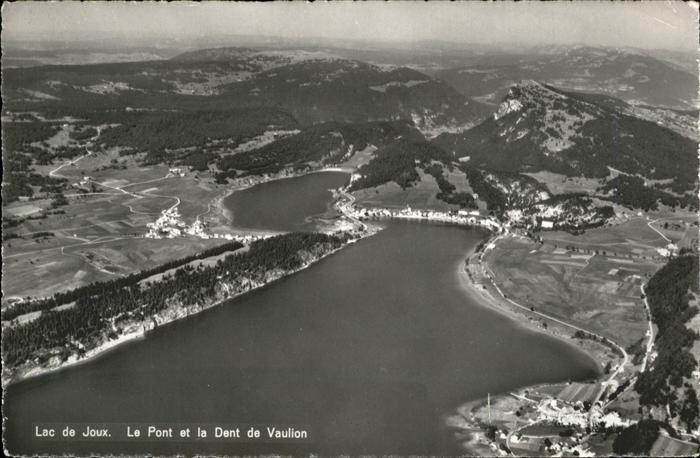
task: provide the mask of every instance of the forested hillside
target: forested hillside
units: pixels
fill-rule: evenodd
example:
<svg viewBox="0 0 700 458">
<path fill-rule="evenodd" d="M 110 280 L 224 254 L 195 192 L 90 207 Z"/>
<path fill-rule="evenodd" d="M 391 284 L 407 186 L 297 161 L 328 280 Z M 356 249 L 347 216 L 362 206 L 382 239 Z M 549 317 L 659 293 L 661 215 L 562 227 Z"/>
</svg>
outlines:
<svg viewBox="0 0 700 458">
<path fill-rule="evenodd" d="M 426 142 L 414 141 L 401 139 L 390 144 L 375 153 L 375 158 L 357 171 L 361 177 L 352 184 L 351 191 L 380 185 L 392 181 L 405 188 L 420 178 L 415 166 L 427 167 L 431 161 L 450 162 L 450 157 L 445 151 Z"/>
<path fill-rule="evenodd" d="M 634 387 L 640 396 L 640 404 L 648 409 L 655 407 L 663 412 L 667 404 L 672 417 L 676 417 L 690 430 L 697 428 L 700 417 L 700 408 L 696 391 L 689 382 L 692 371 L 697 368 L 698 363 L 689 350 L 698 335 L 686 326 L 686 322 L 698 313 L 698 307 L 690 305 L 690 301 L 695 299 L 700 292 L 698 258 L 696 254 L 684 254 L 671 260 L 650 279 L 646 291 L 653 322 L 659 328 L 655 341 L 655 349 L 658 354 L 650 369 L 640 374 Z"/>
<path fill-rule="evenodd" d="M 469 166 L 496 172 L 527 172 L 548 171 L 576 177 L 606 178 L 610 173 L 610 167 L 628 174 L 658 180 L 656 190 L 681 195 L 677 202 L 682 205 L 688 202 L 682 194 L 691 194 L 696 187 L 698 162 L 696 142 L 662 126 L 615 111 L 609 103 L 596 104 L 594 98 L 563 92 L 549 86 L 530 81 L 514 86 L 492 117 L 465 133 L 440 135 L 433 143 L 459 157 L 469 156 Z M 652 208 L 653 204 L 643 203 L 634 198 L 633 206 Z M 658 198 L 671 199 L 671 195 L 658 194 Z"/>
<path fill-rule="evenodd" d="M 411 121 L 400 120 L 364 123 L 342 123 L 334 122 L 321 124 L 310 127 L 297 134 L 277 140 L 260 148 L 236 154 L 222 157 L 217 164 L 218 168 L 228 175 L 234 170 L 242 174 L 251 174 L 274 173 L 288 166 L 295 167 L 303 167 L 309 165 L 327 165 L 338 164 L 349 159 L 356 153 L 370 146 L 379 147 L 390 143 L 399 138 L 422 140 L 422 135 L 416 130 Z"/>
<path fill-rule="evenodd" d="M 81 353 L 97 345 L 104 334 L 110 335 L 120 323 L 140 322 L 171 306 L 194 306 L 203 307 L 230 294 L 225 291 L 245 291 L 262 282 L 277 272 L 286 272 L 297 269 L 310 260 L 341 246 L 344 241 L 343 237 L 310 233 L 291 233 L 253 242 L 247 252 L 226 257 L 214 266 L 197 268 L 189 267 L 177 270 L 174 275 L 144 286 L 139 284 L 140 276 L 134 275 L 115 281 L 98 283 L 72 292 L 66 297 L 61 296 L 58 300 L 69 299 L 75 301 L 74 306 L 58 311 L 48 311 L 29 323 L 10 327 L 3 330 L 2 348 L 4 365 L 10 367 L 32 360 L 44 361 L 57 355 L 64 360 L 74 353 Z"/>
</svg>

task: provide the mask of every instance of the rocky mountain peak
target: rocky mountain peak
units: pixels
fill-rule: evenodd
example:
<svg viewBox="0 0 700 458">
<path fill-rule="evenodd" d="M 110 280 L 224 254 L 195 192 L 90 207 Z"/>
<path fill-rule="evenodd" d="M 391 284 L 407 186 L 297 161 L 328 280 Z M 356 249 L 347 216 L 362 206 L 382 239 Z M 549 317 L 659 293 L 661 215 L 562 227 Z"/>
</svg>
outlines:
<svg viewBox="0 0 700 458">
<path fill-rule="evenodd" d="M 599 107 L 576 98 L 569 97 L 566 93 L 534 80 L 523 80 L 511 88 L 493 116 L 500 127 L 499 135 L 509 142 L 517 141 L 527 136 L 531 137 L 547 154 L 556 153 L 572 146 L 574 137 L 578 136 L 583 125 L 588 121 L 599 118 L 602 113 Z"/>
<path fill-rule="evenodd" d="M 520 111 L 524 109 L 528 111 L 533 108 L 543 105 L 558 99 L 566 99 L 565 95 L 551 89 L 539 82 L 532 80 L 524 80 L 513 86 L 512 86 L 497 110 L 494 114 L 494 119 L 498 120 L 511 113 Z"/>
</svg>

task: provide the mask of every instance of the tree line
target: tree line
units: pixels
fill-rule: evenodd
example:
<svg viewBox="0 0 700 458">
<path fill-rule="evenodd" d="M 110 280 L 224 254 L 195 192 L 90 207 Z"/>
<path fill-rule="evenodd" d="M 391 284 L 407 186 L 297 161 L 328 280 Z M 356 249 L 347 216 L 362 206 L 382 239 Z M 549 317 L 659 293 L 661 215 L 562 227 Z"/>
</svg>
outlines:
<svg viewBox="0 0 700 458">
<path fill-rule="evenodd" d="M 48 298 L 17 304 L 13 307 L 2 310 L 2 320 L 7 321 L 24 314 L 39 311 L 45 311 L 76 300 L 83 296 L 92 296 L 104 289 L 104 282 L 94 282 L 87 285 L 64 292 L 59 292 Z M 133 285 L 146 278 L 183 265 L 195 260 L 219 255 L 225 252 L 238 250 L 244 246 L 237 240 L 208 249 L 196 254 L 168 262 L 149 269 L 134 273 L 124 277 L 109 281 L 116 287 L 124 287 Z"/>
<path fill-rule="evenodd" d="M 329 122 L 309 127 L 296 134 L 276 140 L 257 149 L 223 157 L 217 162 L 217 166 L 222 172 L 222 177 L 232 176 L 231 172 L 236 170 L 245 175 L 275 173 L 288 166 L 303 167 L 310 163 L 323 164 L 338 164 L 356 152 L 364 149 L 370 145 L 381 146 L 397 137 L 420 138 L 420 134 L 409 121 L 398 120 L 361 123 L 351 123 Z"/>
<path fill-rule="evenodd" d="M 73 307 L 59 311 L 49 311 L 42 313 L 40 317 L 26 324 L 11 327 L 3 332 L 2 347 L 4 363 L 11 367 L 33 359 L 41 362 L 56 354 L 65 360 L 72 354 L 80 353 L 93 347 L 105 336 L 116 337 L 112 329 L 120 323 L 145 319 L 172 305 L 203 305 L 222 295 L 221 283 L 226 283 L 236 291 L 241 292 L 250 288 L 252 284 L 264 281 L 272 271 L 288 271 L 301 267 L 309 256 L 316 256 L 341 246 L 346 241 L 346 237 L 314 233 L 291 233 L 253 242 L 247 252 L 228 256 L 211 266 L 194 268 L 189 266 L 176 270 L 174 274 L 157 282 L 145 285 L 135 282 L 113 281 L 94 284 L 78 293 Z"/>
<path fill-rule="evenodd" d="M 640 208 L 646 211 L 657 209 L 659 202 L 670 207 L 678 207 L 692 209 L 698 209 L 698 201 L 697 196 L 693 195 L 684 194 L 680 197 L 656 188 L 657 187 L 646 186 L 643 179 L 635 176 L 619 175 L 605 183 L 599 190 L 604 192 L 613 191 L 613 195 L 612 200 L 616 203 L 632 208 Z"/>
<path fill-rule="evenodd" d="M 699 312 L 697 307 L 689 305 L 689 300 L 698 294 L 698 255 L 683 255 L 672 259 L 649 280 L 646 291 L 652 319 L 659 329 L 655 341 L 655 348 L 658 354 L 650 369 L 640 374 L 635 384 L 635 390 L 640 394 L 640 404 L 647 407 L 668 405 L 672 416 L 677 416 L 691 430 L 698 426 L 700 415 L 697 394 L 692 386 L 685 381 L 697 366 L 697 362 L 690 352 L 690 348 L 698 337 L 695 332 L 686 327 L 686 322 Z"/>
<path fill-rule="evenodd" d="M 445 178 L 442 165 L 435 163 L 423 169 L 425 172 L 431 175 L 435 178 L 440 190 L 436 197 L 441 200 L 449 204 L 458 205 L 462 208 L 466 208 L 477 209 L 478 207 L 475 200 L 472 195 L 466 192 L 456 192 L 456 187 Z"/>
<path fill-rule="evenodd" d="M 403 139 L 399 139 L 378 150 L 371 161 L 359 168 L 358 173 L 362 176 L 351 185 L 351 191 L 378 186 L 393 181 L 404 189 L 411 186 L 420 179 L 416 166 L 428 167 L 434 161 L 445 163 L 451 162 L 451 158 L 444 150 L 425 141 L 415 141 Z"/>
</svg>

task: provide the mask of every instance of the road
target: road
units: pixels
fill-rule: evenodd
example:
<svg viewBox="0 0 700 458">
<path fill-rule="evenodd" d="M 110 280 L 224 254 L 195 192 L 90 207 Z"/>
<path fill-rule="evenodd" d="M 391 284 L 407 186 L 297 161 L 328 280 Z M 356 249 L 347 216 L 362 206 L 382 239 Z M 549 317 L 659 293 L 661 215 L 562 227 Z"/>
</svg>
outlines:
<svg viewBox="0 0 700 458">
<path fill-rule="evenodd" d="M 644 305 L 647 312 L 648 328 L 649 326 L 648 333 L 649 337 L 647 343 L 645 355 L 642 364 L 640 372 L 644 372 L 646 370 L 652 351 L 653 353 L 654 337 L 654 331 L 653 326 L 652 315 L 648 301 L 644 285 L 643 283 L 640 288 L 644 298 Z"/>
<path fill-rule="evenodd" d="M 347 203 L 341 204 L 339 201 L 336 207 L 343 215 L 352 221 L 356 224 L 363 228 L 367 227 L 365 224 L 354 216 L 352 214 L 349 210 L 354 205 L 356 198 L 351 193 L 347 192 L 347 187 L 337 188 L 340 194 L 340 198 L 343 199 L 343 198 L 347 199 Z M 349 211 L 344 211 L 347 209 Z"/>
<path fill-rule="evenodd" d="M 94 152 L 88 149 L 88 153 L 73 160 L 65 162 L 61 165 L 54 169 L 49 172 L 49 176 L 51 177 L 68 178 L 64 176 L 59 174 L 58 175 L 58 171 L 65 167 L 69 165 L 73 165 L 85 158 L 93 154 Z M 97 132 L 95 136 L 90 139 L 90 142 L 93 142 L 97 140 L 101 133 L 101 128 L 97 126 Z"/>
<path fill-rule="evenodd" d="M 173 177 L 168 172 L 165 176 L 140 182 L 131 183 L 121 186 L 112 186 L 103 182 L 99 182 L 91 178 L 87 178 L 90 182 L 117 192 L 110 193 L 82 193 L 68 194 L 68 196 L 101 195 L 126 195 L 137 200 L 152 197 L 156 197 L 174 199 L 175 202 L 165 210 L 158 213 L 148 213 L 135 210 L 129 204 L 121 203 L 131 212 L 135 214 L 149 215 L 149 216 L 161 214 L 165 211 L 170 211 L 182 204 L 180 198 L 176 196 L 160 195 L 127 191 L 123 188 L 152 183 Z M 104 240 L 97 239 L 92 241 L 75 237 L 67 237 L 72 239 L 81 241 L 82 243 L 56 246 L 47 248 L 40 248 L 36 250 L 25 251 L 11 255 L 5 255 L 4 258 L 13 258 L 44 251 L 59 250 L 63 253 L 65 248 L 103 243 L 133 238 L 139 238 L 140 236 L 127 235 Z M 70 178 L 59 173 L 64 167 L 74 165 L 83 159 L 94 154 L 94 151 L 87 149 L 87 154 L 65 162 L 49 172 L 49 176 L 68 179 Z M 88 141 L 91 143 L 96 142 L 101 133 L 101 128 L 97 126 L 97 134 Z M 87 227 L 100 225 L 93 224 L 88 226 L 82 226 L 78 228 L 71 228 L 68 230 L 75 230 Z M 52 229 L 60 231 L 64 229 Z"/>
<path fill-rule="evenodd" d="M 658 219 L 650 221 L 647 224 L 649 228 L 656 232 L 657 233 L 665 240 L 669 243 L 672 243 L 672 240 L 670 239 L 661 232 L 654 227 L 653 224 L 654 223 L 658 221 Z"/>
<path fill-rule="evenodd" d="M 487 243 L 487 247 L 480 255 L 479 260 L 486 275 L 499 295 L 505 300 L 517 307 L 527 312 L 557 323 L 569 328 L 589 334 L 596 337 L 601 340 L 609 343 L 618 349 L 623 356 L 623 360 L 612 373 L 608 379 L 601 383 L 601 389 L 594 399 L 593 404 L 599 401 L 604 393 L 606 388 L 624 368 L 629 361 L 629 357 L 625 349 L 610 339 L 593 332 L 544 313 L 532 309 L 516 302 L 506 296 L 495 282 L 495 276 L 483 259 L 484 254 L 488 250 L 488 246 L 496 243 L 499 239 L 504 237 L 507 234 L 501 234 L 496 237 Z"/>
</svg>

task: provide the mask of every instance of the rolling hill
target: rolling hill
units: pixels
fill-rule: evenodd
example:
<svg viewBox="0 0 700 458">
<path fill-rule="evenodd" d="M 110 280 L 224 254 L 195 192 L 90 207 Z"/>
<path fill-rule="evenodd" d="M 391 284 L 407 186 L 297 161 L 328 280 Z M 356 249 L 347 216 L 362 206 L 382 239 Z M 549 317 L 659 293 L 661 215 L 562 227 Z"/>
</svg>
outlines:
<svg viewBox="0 0 700 458">
<path fill-rule="evenodd" d="M 470 127 L 488 114 L 488 106 L 468 99 L 444 82 L 408 68 L 385 69 L 358 61 L 343 59 L 323 51 L 283 50 L 257 50 L 246 48 L 217 48 L 190 52 L 165 60 L 88 65 L 46 66 L 3 70 L 3 89 L 6 108 L 14 112 L 38 112 L 57 116 L 70 116 L 89 119 L 100 115 L 102 121 L 121 123 L 119 119 L 107 119 L 106 113 L 121 112 L 127 108 L 143 111 L 208 111 L 247 107 L 273 107 L 290 113 L 301 123 L 307 125 L 325 122 L 364 122 L 405 118 L 412 119 L 425 134 L 433 136 L 446 131 L 460 131 Z"/>
</svg>

